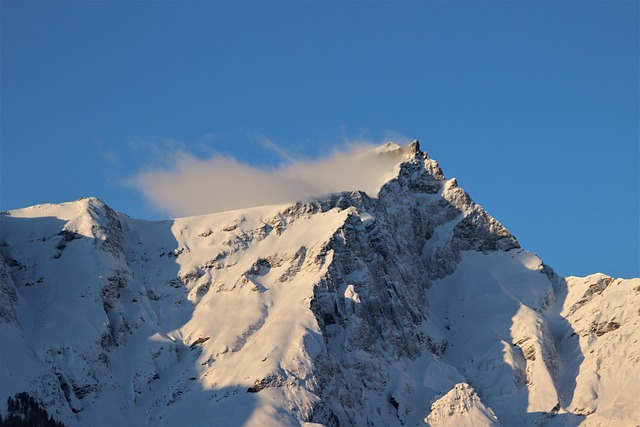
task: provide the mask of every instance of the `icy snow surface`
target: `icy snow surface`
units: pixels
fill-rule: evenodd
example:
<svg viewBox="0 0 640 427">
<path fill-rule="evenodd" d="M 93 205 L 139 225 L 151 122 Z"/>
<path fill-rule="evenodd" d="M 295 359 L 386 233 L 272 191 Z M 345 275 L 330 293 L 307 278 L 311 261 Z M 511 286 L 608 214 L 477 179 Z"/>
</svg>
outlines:
<svg viewBox="0 0 640 427">
<path fill-rule="evenodd" d="M 166 221 L 141 221 L 115 212 L 95 197 L 57 205 L 42 205 L 6 212 L 0 218 L 0 402 L 22 390 L 34 395 L 55 418 L 70 426 L 321 426 L 500 426 L 633 426 L 640 424 L 639 359 L 640 279 L 622 280 L 600 275 L 560 278 L 535 255 L 520 248 L 516 239 L 451 180 L 446 180 L 436 162 L 423 153 L 416 142 L 404 147 L 389 143 L 374 151 L 399 160 L 386 174 L 377 197 L 355 190 L 291 204 L 262 207 Z"/>
</svg>

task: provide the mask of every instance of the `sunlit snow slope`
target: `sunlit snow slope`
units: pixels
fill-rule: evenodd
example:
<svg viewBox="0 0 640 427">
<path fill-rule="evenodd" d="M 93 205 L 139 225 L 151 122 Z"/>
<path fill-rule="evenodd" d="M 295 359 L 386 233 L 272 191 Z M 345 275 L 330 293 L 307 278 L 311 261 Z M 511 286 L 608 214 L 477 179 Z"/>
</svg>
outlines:
<svg viewBox="0 0 640 427">
<path fill-rule="evenodd" d="M 58 205 L 41 205 L 2 213 L 0 233 L 0 403 L 22 390 L 37 398 L 52 416 L 70 426 L 288 426 L 421 426 L 639 426 L 640 402 L 637 383 L 640 378 L 640 279 L 617 280 L 601 275 L 560 278 L 536 256 L 520 248 L 515 238 L 451 180 L 445 180 L 439 166 L 413 143 L 404 148 L 389 143 L 375 152 L 396 160 L 377 196 L 358 191 L 333 194 L 301 202 L 156 222 L 136 220 L 115 212 L 95 197 Z"/>
</svg>

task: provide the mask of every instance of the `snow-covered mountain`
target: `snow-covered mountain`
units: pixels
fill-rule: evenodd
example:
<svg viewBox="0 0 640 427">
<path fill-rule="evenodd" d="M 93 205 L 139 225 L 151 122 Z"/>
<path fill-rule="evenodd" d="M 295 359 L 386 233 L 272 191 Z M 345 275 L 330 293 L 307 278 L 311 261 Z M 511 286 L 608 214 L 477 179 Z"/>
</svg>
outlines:
<svg viewBox="0 0 640 427">
<path fill-rule="evenodd" d="M 355 190 L 293 203 L 163 221 L 141 221 L 115 212 L 95 197 L 57 205 L 41 205 L 2 213 L 0 233 L 0 403 L 22 391 L 34 397 L 53 417 L 69 426 L 367 426 L 635 426 L 640 424 L 640 327 L 640 279 L 622 280 L 598 274 L 583 278 L 558 276 L 537 257 L 521 248 L 514 236 L 472 200 L 452 179 L 446 180 L 436 162 L 421 151 L 417 141 L 404 148 L 390 142 L 376 151 L 397 161 L 376 196 Z"/>
</svg>

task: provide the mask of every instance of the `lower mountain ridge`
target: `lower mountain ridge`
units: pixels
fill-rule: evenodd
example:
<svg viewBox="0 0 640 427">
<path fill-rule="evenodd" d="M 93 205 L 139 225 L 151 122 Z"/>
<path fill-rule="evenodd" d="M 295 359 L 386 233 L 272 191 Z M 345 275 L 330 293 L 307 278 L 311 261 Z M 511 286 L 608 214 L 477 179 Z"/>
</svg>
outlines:
<svg viewBox="0 0 640 427">
<path fill-rule="evenodd" d="M 94 197 L 56 205 L 46 204 L 2 213 L 0 221 L 0 403 L 19 395 L 45 410 L 49 417 L 68 426 L 516 426 L 640 426 L 640 401 L 637 393 L 640 374 L 640 279 L 615 279 L 598 273 L 584 278 L 559 276 L 537 256 L 521 248 L 513 236 L 438 168 L 416 141 L 405 148 L 390 143 L 378 149 L 379 155 L 397 157 L 397 168 L 375 196 L 359 191 L 337 193 L 293 203 L 162 221 L 137 220 L 116 212 Z M 3 419 L 16 414 L 16 403 L 0 409 Z"/>
</svg>

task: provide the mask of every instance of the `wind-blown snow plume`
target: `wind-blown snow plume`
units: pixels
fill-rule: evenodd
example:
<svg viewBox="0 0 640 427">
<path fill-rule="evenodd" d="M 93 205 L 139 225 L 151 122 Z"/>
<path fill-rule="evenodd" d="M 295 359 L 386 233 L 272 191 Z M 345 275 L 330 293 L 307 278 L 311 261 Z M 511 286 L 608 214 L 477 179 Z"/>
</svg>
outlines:
<svg viewBox="0 0 640 427">
<path fill-rule="evenodd" d="M 367 144 L 352 144 L 341 150 L 334 150 L 329 156 L 314 160 L 290 160 L 275 168 L 263 168 L 245 164 L 231 157 L 216 155 L 207 159 L 199 159 L 188 153 L 180 152 L 176 154 L 175 161 L 167 170 L 162 168 L 137 174 L 131 182 L 153 205 L 173 215 L 193 215 L 224 211 L 254 206 L 288 202 L 338 191 L 361 190 L 375 197 L 381 185 L 390 178 L 403 155 L 401 147 L 393 142 L 377 148 Z"/>
</svg>

